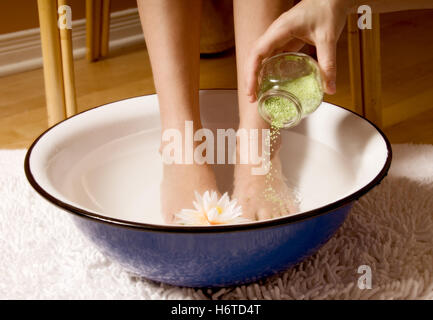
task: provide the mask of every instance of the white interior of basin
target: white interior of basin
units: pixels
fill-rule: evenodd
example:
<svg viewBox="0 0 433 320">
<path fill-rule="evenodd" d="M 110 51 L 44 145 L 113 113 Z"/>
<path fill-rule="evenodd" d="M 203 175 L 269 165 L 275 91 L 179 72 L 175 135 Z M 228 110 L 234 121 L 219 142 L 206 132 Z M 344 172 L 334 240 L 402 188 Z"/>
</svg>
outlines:
<svg viewBox="0 0 433 320">
<path fill-rule="evenodd" d="M 151 95 L 116 102 L 79 115 L 64 122 L 45 134 L 34 147 L 30 159 L 30 169 L 37 183 L 47 192 L 63 202 L 101 215 L 126 220 L 154 224 L 163 224 L 160 212 L 160 196 L 159 187 L 162 175 L 162 165 L 159 153 L 160 129 L 157 96 Z M 388 153 L 385 140 L 372 125 L 350 112 L 324 102 L 318 110 L 296 127 L 282 132 L 283 143 L 281 153 L 284 171 L 290 186 L 296 188 L 301 197 L 300 212 L 318 208 L 341 199 L 357 191 L 373 180 L 384 166 Z M 211 128 L 236 128 L 238 120 L 236 90 L 211 90 L 200 92 L 203 123 Z M 216 165 L 217 178 L 223 193 L 231 188 L 232 165 Z"/>
</svg>

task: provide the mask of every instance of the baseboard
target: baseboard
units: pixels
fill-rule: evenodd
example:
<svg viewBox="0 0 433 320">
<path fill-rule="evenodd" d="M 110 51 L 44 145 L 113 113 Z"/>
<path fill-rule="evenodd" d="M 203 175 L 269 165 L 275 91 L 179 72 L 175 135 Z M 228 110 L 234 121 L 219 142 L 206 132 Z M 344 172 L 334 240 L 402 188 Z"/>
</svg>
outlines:
<svg viewBox="0 0 433 320">
<path fill-rule="evenodd" d="M 39 28 L 35 28 L 22 31 L 0 35 L 0 76 L 3 76 L 39 68 L 42 67 L 42 57 Z M 144 43 L 144 39 L 137 9 L 134 8 L 112 13 L 110 24 L 110 42 L 109 44 L 110 52 L 123 48 L 138 45 Z M 85 19 L 72 21 L 72 32 L 74 59 L 82 58 L 85 54 L 86 48 L 86 32 Z"/>
</svg>

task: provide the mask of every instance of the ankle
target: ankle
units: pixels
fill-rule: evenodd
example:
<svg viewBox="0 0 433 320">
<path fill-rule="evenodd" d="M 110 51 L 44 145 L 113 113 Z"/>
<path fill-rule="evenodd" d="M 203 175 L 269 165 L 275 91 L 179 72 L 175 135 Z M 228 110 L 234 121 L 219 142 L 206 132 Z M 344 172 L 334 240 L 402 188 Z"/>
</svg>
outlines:
<svg viewBox="0 0 433 320">
<path fill-rule="evenodd" d="M 281 148 L 281 136 L 279 132 L 271 128 L 263 128 L 259 129 L 255 128 L 250 128 L 248 129 L 239 125 L 240 130 L 245 130 L 242 134 L 239 130 L 236 139 L 236 156 L 237 162 L 248 157 L 248 164 L 252 163 L 254 162 L 250 162 L 251 158 L 251 152 L 260 153 L 256 156 L 266 157 L 266 153 L 269 156 L 268 159 L 271 160 L 276 156 Z M 241 161 L 241 163 L 245 163 L 245 161 Z M 251 151 L 252 145 L 254 146 Z M 251 130 L 257 130 L 255 132 Z M 251 141 L 252 139 L 257 141 Z"/>
</svg>

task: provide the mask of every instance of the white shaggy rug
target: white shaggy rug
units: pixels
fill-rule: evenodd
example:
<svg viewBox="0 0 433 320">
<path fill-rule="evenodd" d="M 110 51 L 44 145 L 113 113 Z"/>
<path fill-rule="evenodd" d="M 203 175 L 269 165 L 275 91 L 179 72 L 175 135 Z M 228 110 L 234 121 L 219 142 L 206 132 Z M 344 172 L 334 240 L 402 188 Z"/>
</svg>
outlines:
<svg viewBox="0 0 433 320">
<path fill-rule="evenodd" d="M 28 184 L 23 173 L 24 150 L 10 151 L 0 149 L 0 299 L 193 299 L 198 298 L 231 299 L 332 299 L 340 298 L 357 299 L 433 299 L 433 145 L 393 145 L 394 157 L 391 171 L 386 179 L 355 205 L 344 225 L 332 239 L 312 257 L 281 275 L 259 283 L 238 287 L 205 291 L 173 287 L 131 277 L 117 265 L 104 258 L 75 228 L 67 214 L 49 204 L 34 192 Z M 361 264 L 371 266 L 372 289 L 358 289 L 358 268 Z"/>
</svg>

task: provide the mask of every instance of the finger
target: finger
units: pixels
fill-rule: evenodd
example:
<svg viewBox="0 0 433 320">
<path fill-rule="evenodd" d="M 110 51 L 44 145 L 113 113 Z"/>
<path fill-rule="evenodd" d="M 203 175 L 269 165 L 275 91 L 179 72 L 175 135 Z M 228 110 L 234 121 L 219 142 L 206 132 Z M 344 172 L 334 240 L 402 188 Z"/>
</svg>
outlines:
<svg viewBox="0 0 433 320">
<path fill-rule="evenodd" d="M 290 40 L 287 45 L 286 45 L 278 52 L 297 52 L 303 48 L 305 44 L 306 43 L 302 40 L 295 38 L 291 40 Z"/>
<path fill-rule="evenodd" d="M 271 45 L 263 40 L 259 39 L 258 43 L 253 47 L 250 53 L 245 67 L 247 84 L 246 85 L 247 90 L 247 94 L 250 98 L 250 102 L 254 102 L 256 99 L 256 94 L 258 73 L 262 62 L 265 58 L 272 54 L 272 49 Z"/>
<path fill-rule="evenodd" d="M 253 61 L 250 61 L 247 67 L 247 72 L 251 71 L 247 77 L 247 93 L 250 97 L 250 102 L 254 102 L 257 98 L 255 94 L 257 89 L 257 79 L 259 70 L 262 62 L 265 57 L 269 56 L 274 55 L 281 52 L 296 52 L 300 50 L 305 45 L 304 41 L 295 38 L 290 40 L 285 46 L 280 49 L 272 50 L 271 47 L 266 50 L 261 51 L 260 56 L 252 56 Z"/>
<path fill-rule="evenodd" d="M 250 96 L 250 101 L 254 102 L 256 99 L 255 95 L 257 87 L 257 77 L 262 61 L 266 58 L 272 55 L 273 52 L 285 46 L 292 38 L 290 35 L 290 29 L 285 26 L 281 26 L 281 23 L 278 18 L 256 42 L 253 46 L 247 59 L 247 62 L 245 70 L 246 74 L 245 78 L 246 80 L 247 95 Z"/>
<path fill-rule="evenodd" d="M 336 41 L 323 41 L 316 44 L 317 56 L 323 79 L 325 92 L 328 94 L 334 94 L 336 91 L 336 71 L 337 67 L 336 62 Z"/>
</svg>

